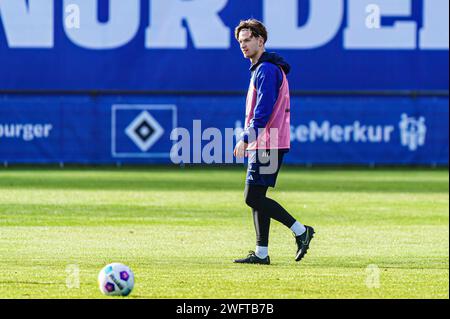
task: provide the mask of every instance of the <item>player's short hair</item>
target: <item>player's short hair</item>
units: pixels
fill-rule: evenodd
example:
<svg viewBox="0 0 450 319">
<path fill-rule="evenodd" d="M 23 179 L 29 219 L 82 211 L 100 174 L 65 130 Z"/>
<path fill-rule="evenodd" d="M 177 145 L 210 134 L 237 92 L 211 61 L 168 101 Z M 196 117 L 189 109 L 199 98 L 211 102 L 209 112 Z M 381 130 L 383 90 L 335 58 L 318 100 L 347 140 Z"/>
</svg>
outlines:
<svg viewBox="0 0 450 319">
<path fill-rule="evenodd" d="M 246 20 L 242 20 L 235 30 L 235 36 L 236 40 L 239 40 L 239 35 L 241 31 L 246 29 L 250 31 L 254 37 L 261 37 L 264 39 L 264 43 L 266 43 L 268 38 L 268 33 L 266 28 L 263 23 L 255 19 L 250 19 Z"/>
</svg>

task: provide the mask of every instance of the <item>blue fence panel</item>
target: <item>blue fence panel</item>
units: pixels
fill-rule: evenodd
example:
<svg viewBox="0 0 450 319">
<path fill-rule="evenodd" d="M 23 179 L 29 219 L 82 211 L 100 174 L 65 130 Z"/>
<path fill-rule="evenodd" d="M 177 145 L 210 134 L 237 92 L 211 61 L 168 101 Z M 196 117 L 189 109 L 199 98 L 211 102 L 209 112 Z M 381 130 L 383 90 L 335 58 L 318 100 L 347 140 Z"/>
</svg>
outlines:
<svg viewBox="0 0 450 319">
<path fill-rule="evenodd" d="M 170 135 L 175 128 L 186 128 L 190 135 L 190 161 L 201 158 L 201 151 L 207 144 L 218 141 L 208 136 L 202 141 L 202 133 L 208 128 L 218 128 L 222 134 L 220 141 L 221 160 L 230 159 L 234 147 L 225 145 L 227 128 L 238 133 L 244 121 L 244 98 L 240 96 L 221 97 L 211 96 L 192 97 L 184 96 L 110 96 L 94 97 L 81 95 L 61 96 L 33 96 L 5 95 L 0 97 L 0 161 L 15 163 L 171 163 L 170 152 L 180 139 L 171 140 Z M 289 164 L 401 164 L 448 165 L 448 121 L 449 106 L 447 97 L 410 98 L 395 97 L 293 97 L 292 102 L 291 136 L 292 148 L 286 159 Z"/>
</svg>

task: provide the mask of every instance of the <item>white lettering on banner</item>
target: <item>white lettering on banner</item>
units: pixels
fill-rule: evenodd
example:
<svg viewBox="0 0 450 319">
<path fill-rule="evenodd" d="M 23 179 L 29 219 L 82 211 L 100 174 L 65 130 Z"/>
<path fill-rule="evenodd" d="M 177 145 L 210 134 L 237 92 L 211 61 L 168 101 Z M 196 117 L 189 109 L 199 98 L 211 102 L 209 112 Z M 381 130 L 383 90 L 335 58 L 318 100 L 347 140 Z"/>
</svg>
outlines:
<svg viewBox="0 0 450 319">
<path fill-rule="evenodd" d="M 15 0 L 0 0 L 0 19 L 3 23 L 7 41 L 10 48 L 54 48 L 54 24 L 53 15 L 54 7 L 53 0 L 29 0 L 28 2 Z"/>
<path fill-rule="evenodd" d="M 311 49 L 320 47 L 331 41 L 339 31 L 344 14 L 344 0 L 318 0 L 310 1 L 310 8 L 309 17 L 306 25 L 300 28 L 298 26 L 299 4 L 299 0 L 285 0 L 281 6 L 279 0 L 264 0 L 264 21 L 270 31 L 270 35 L 267 47 L 272 48 L 295 49 Z"/>
<path fill-rule="evenodd" d="M 291 142 L 296 141 L 300 143 L 312 143 L 319 141 L 337 143 L 390 143 L 392 140 L 392 136 L 395 131 L 395 126 L 391 125 L 362 125 L 359 121 L 355 121 L 352 125 L 333 125 L 328 121 L 324 121 L 320 124 L 315 121 L 310 121 L 308 125 L 291 126 Z M 425 117 L 421 116 L 418 118 L 410 117 L 405 113 L 401 115 L 401 119 L 398 125 L 400 130 L 400 142 L 402 146 L 406 147 L 411 151 L 415 151 L 420 147 L 426 145 L 426 139 L 427 129 Z M 241 124 L 236 121 L 236 125 Z"/>
<path fill-rule="evenodd" d="M 49 138 L 50 132 L 53 128 L 53 124 L 19 124 L 15 123 L 13 124 L 0 124 L 0 139 L 3 138 L 18 139 L 22 139 L 27 142 L 33 141 L 35 139 L 45 138 Z"/>
<path fill-rule="evenodd" d="M 187 31 L 182 24 L 184 19 L 191 33 L 193 43 L 196 48 L 211 49 L 209 48 L 226 49 L 230 48 L 230 30 L 223 23 L 218 14 L 227 4 L 228 0 L 193 0 L 189 1 L 181 0 L 152 0 L 150 5 L 151 23 L 146 32 L 146 48 L 164 48 L 183 49 L 187 48 L 188 42 Z"/>
<path fill-rule="evenodd" d="M 374 2 L 373 0 L 349 0 L 349 17 L 348 26 L 345 31 L 344 42 L 345 49 L 416 49 L 416 41 L 417 27 L 416 22 L 397 22 L 391 27 L 371 28 L 367 28 L 366 19 L 363 14 L 368 6 Z M 412 5 L 411 0 L 377 0 L 377 5 L 380 7 L 382 16 L 398 16 L 407 17 L 412 14 Z"/>
<path fill-rule="evenodd" d="M 72 42 L 81 47 L 91 49 L 112 49 L 124 46 L 134 38 L 138 31 L 140 22 L 140 0 L 109 0 L 109 17 L 108 22 L 104 23 L 99 22 L 97 17 L 98 7 L 98 1 L 86 0 L 64 0 L 64 6 L 77 5 L 81 13 L 82 21 L 82 26 L 79 28 L 68 28 L 67 24 L 64 24 L 66 34 Z"/>
<path fill-rule="evenodd" d="M 333 125 L 329 122 L 325 121 L 320 124 L 315 121 L 310 121 L 309 126 L 301 125 L 297 127 L 291 126 L 291 140 L 303 143 L 320 141 L 338 143 L 348 143 L 352 142 L 357 143 L 387 143 L 391 142 L 392 134 L 395 130 L 394 126 L 390 125 L 385 126 L 379 125 L 361 125 L 360 121 L 356 121 L 351 125 L 342 126 L 340 125 Z"/>
<path fill-rule="evenodd" d="M 301 0 L 310 2 L 307 22 L 302 26 L 298 25 L 300 0 L 284 0 L 281 5 L 280 0 L 263 0 L 263 22 L 268 26 L 270 33 L 268 47 L 279 49 L 315 49 L 326 45 L 338 36 L 343 24 L 345 24 L 343 47 L 348 50 L 376 50 L 393 49 L 414 50 L 418 48 L 424 50 L 449 50 L 449 0 L 422 0 L 422 17 L 416 18 L 422 20 L 422 29 L 417 30 L 419 24 L 412 16 L 412 0 Z M 186 49 L 188 45 L 188 32 L 192 39 L 194 47 L 198 49 L 230 49 L 233 26 L 226 26 L 218 15 L 227 5 L 230 0 L 149 0 L 149 22 L 145 34 L 144 46 L 148 49 Z M 98 22 L 98 0 L 63 0 L 64 8 L 61 13 L 66 36 L 75 44 L 86 49 L 112 49 L 124 46 L 135 38 L 142 23 L 140 0 L 109 0 L 109 17 L 107 22 Z M 0 21 L 10 48 L 54 48 L 54 0 L 0 0 Z M 391 25 L 378 25 L 378 16 L 403 20 L 396 21 Z M 74 5 L 79 11 L 79 21 L 74 19 L 77 12 L 73 11 Z M 344 21 L 344 16 L 348 16 L 348 21 Z M 378 10 L 372 11 L 375 5 Z"/>
</svg>

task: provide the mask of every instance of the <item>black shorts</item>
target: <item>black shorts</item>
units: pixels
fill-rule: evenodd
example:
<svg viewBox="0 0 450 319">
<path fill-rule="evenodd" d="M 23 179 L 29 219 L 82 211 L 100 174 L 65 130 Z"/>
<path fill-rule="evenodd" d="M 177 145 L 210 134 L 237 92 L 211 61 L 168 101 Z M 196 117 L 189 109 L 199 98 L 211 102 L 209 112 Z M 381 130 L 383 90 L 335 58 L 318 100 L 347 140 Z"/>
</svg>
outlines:
<svg viewBox="0 0 450 319">
<path fill-rule="evenodd" d="M 270 187 L 275 187 L 278 174 L 282 164 L 284 156 L 289 150 L 259 150 L 257 151 L 248 151 L 248 166 L 246 180 L 246 185 L 256 185 Z"/>
</svg>

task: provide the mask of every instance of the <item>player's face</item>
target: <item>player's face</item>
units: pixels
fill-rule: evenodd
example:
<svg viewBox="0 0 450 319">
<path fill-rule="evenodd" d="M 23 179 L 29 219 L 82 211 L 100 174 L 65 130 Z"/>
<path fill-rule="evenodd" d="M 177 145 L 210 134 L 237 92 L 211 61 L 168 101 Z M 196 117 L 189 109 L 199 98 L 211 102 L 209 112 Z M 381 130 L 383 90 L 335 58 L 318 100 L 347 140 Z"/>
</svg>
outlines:
<svg viewBox="0 0 450 319">
<path fill-rule="evenodd" d="M 252 58 L 258 55 L 263 46 L 262 42 L 260 38 L 257 38 L 252 35 L 251 31 L 244 29 L 239 33 L 239 37 L 238 40 L 240 44 L 241 51 L 243 52 L 245 58 L 251 59 Z"/>
</svg>

